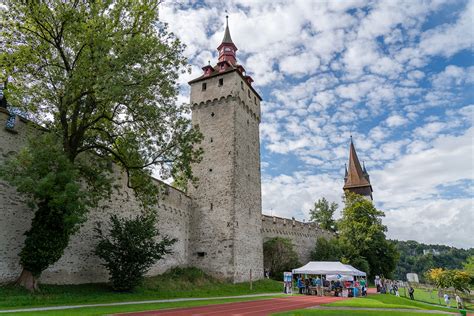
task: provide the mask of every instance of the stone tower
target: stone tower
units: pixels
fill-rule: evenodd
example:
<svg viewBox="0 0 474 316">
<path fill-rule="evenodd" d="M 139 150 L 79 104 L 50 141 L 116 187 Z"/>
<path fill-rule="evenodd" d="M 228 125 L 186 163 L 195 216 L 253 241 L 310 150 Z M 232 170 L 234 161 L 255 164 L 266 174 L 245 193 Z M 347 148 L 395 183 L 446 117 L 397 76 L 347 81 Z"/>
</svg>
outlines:
<svg viewBox="0 0 474 316">
<path fill-rule="evenodd" d="M 202 161 L 192 168 L 199 181 L 198 187 L 190 186 L 188 191 L 195 204 L 192 222 L 192 241 L 190 245 L 190 263 L 216 276 L 240 282 L 263 277 L 263 257 L 262 240 L 260 155 L 259 131 L 261 98 L 252 85 L 253 79 L 246 74 L 243 66 L 237 63 L 236 54 L 237 48 L 231 38 L 227 21 L 224 38 L 218 48 L 218 61 L 215 66 L 207 65 L 203 67 L 203 75 L 189 82 L 191 89 L 192 121 L 194 125 L 198 126 L 204 138 L 201 144 L 204 152 Z"/>
<path fill-rule="evenodd" d="M 345 183 L 343 189 L 345 191 L 350 191 L 363 196 L 372 201 L 373 199 L 372 192 L 373 192 L 368 173 L 365 167 L 365 163 L 362 168 L 355 149 L 351 135 L 350 148 L 348 169 L 346 165 L 345 172 Z"/>
</svg>

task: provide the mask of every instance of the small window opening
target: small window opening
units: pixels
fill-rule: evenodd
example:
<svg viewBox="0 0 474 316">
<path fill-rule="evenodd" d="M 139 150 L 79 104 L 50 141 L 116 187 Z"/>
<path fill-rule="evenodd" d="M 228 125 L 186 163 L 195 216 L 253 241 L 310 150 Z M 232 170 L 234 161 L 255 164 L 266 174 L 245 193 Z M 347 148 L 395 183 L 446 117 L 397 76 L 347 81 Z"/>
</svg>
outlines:
<svg viewBox="0 0 474 316">
<path fill-rule="evenodd" d="M 214 117 L 215 115 L 215 113 L 213 112 L 211 112 L 211 117 Z"/>
<path fill-rule="evenodd" d="M 213 142 L 213 138 L 211 136 L 210 140 L 211 144 Z"/>
<path fill-rule="evenodd" d="M 257 104 L 257 101 L 255 96 L 254 99 L 254 103 Z"/>
<path fill-rule="evenodd" d="M 242 81 L 241 82 L 241 89 L 244 90 L 244 85 Z"/>
<path fill-rule="evenodd" d="M 202 91 L 205 91 L 207 87 L 207 83 L 202 83 Z"/>
<path fill-rule="evenodd" d="M 210 203 L 210 209 L 213 210 L 213 203 Z"/>
<path fill-rule="evenodd" d="M 248 90 L 248 97 L 250 98 L 251 97 L 250 94 L 250 90 Z"/>
<path fill-rule="evenodd" d="M 223 86 L 223 78 L 222 78 L 220 79 L 219 80 L 219 86 Z"/>
<path fill-rule="evenodd" d="M 213 171 L 212 167 L 210 170 L 209 168 L 209 172 L 212 172 Z"/>
<path fill-rule="evenodd" d="M 249 120 L 247 120 L 247 125 L 249 125 Z"/>
<path fill-rule="evenodd" d="M 206 252 L 197 252 L 197 256 L 200 257 L 204 257 L 206 254 Z"/>
</svg>

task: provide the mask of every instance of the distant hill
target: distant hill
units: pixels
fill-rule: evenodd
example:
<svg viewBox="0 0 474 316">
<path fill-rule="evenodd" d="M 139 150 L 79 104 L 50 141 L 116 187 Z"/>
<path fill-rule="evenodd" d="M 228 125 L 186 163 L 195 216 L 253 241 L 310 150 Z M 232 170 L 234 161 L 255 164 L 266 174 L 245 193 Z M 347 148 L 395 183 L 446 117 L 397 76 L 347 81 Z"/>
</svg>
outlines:
<svg viewBox="0 0 474 316">
<path fill-rule="evenodd" d="M 400 260 L 394 273 L 396 279 L 402 280 L 406 280 L 406 273 L 414 272 L 418 274 L 422 281 L 424 278 L 423 273 L 432 268 L 461 269 L 463 264 L 470 255 L 474 255 L 474 248 L 467 249 L 461 249 L 444 245 L 431 245 L 415 242 L 417 241 L 405 241 L 391 240 L 396 244 L 400 254 Z"/>
</svg>

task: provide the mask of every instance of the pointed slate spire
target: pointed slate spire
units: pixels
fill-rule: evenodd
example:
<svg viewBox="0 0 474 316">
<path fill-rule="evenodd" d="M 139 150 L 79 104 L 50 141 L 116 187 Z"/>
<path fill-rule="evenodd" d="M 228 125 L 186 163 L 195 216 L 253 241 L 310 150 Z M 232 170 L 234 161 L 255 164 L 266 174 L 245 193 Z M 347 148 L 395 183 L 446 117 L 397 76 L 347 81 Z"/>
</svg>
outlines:
<svg viewBox="0 0 474 316">
<path fill-rule="evenodd" d="M 356 152 L 354 144 L 351 137 L 349 159 L 347 174 L 345 178 L 345 183 L 343 189 L 351 191 L 358 194 L 372 198 L 372 189 L 367 172 L 364 164 L 364 168 L 362 168 Z"/>
<path fill-rule="evenodd" d="M 234 44 L 231 37 L 228 24 L 228 15 L 226 15 L 226 25 L 224 37 L 222 41 L 222 44 L 226 43 L 229 44 Z"/>
</svg>

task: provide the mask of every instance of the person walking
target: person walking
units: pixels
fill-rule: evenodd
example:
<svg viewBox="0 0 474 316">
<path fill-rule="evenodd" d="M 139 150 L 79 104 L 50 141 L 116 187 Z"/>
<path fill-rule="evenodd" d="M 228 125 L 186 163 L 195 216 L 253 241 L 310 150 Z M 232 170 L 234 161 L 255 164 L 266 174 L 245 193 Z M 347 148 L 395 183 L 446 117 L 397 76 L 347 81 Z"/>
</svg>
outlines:
<svg viewBox="0 0 474 316">
<path fill-rule="evenodd" d="M 456 300 L 458 309 L 463 309 L 463 303 L 461 298 L 457 293 L 455 297 Z"/>
<path fill-rule="evenodd" d="M 444 295 L 444 300 L 446 304 L 447 307 L 450 307 L 450 298 L 448 294 L 446 292 Z"/>
</svg>

